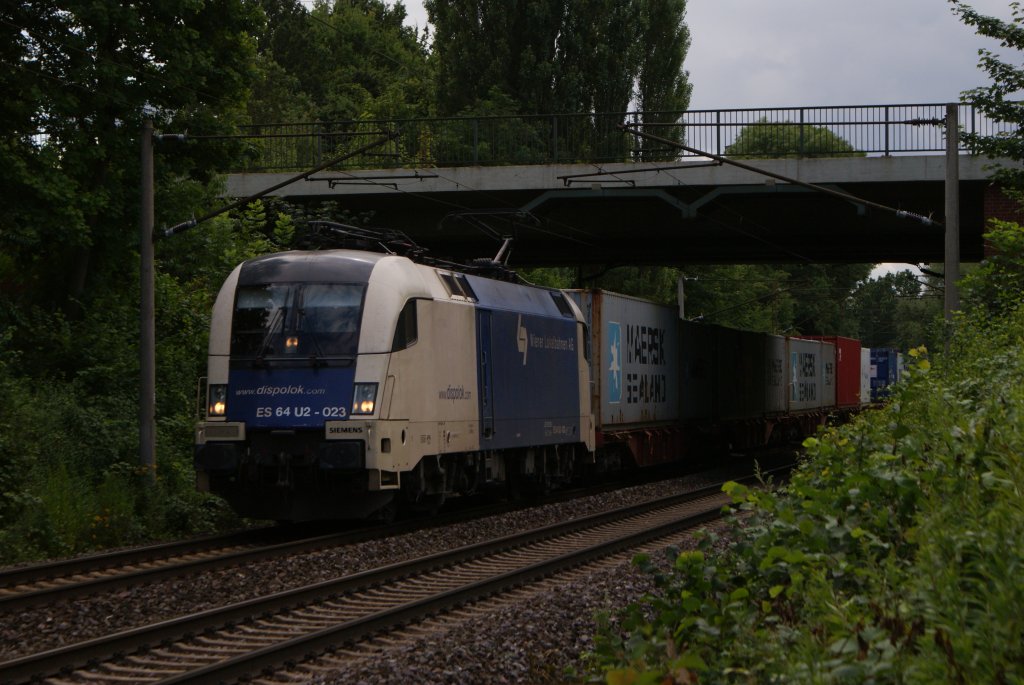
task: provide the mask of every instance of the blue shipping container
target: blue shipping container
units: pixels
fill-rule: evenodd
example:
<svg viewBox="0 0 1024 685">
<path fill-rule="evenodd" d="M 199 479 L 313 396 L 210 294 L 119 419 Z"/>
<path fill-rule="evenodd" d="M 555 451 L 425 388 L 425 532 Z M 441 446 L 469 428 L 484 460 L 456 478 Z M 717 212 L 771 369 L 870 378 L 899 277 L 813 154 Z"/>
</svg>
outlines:
<svg viewBox="0 0 1024 685">
<path fill-rule="evenodd" d="M 888 396 L 890 387 L 898 380 L 898 351 L 893 348 L 870 348 L 870 376 L 871 398 L 872 402 L 877 402 Z"/>
</svg>

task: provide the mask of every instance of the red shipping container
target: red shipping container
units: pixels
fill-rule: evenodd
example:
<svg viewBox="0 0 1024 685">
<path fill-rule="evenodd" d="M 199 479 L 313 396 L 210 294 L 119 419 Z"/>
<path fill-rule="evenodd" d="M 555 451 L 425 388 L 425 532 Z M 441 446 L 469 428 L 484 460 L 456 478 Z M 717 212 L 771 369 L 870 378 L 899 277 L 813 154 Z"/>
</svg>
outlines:
<svg viewBox="0 0 1024 685">
<path fill-rule="evenodd" d="M 819 340 L 835 344 L 836 353 L 836 406 L 841 407 L 858 406 L 860 402 L 860 389 L 861 345 L 860 340 L 837 336 L 821 336 L 801 335 L 802 338 Z"/>
</svg>

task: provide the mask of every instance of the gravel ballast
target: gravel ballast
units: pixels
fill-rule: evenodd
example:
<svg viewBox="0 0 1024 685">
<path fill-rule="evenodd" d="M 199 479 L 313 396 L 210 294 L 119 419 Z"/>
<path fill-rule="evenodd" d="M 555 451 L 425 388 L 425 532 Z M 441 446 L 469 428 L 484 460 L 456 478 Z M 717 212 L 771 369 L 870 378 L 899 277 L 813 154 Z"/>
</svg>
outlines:
<svg viewBox="0 0 1024 685">
<path fill-rule="evenodd" d="M 708 475 L 668 480 L 384 539 L 251 564 L 54 604 L 19 616 L 5 616 L 0 629 L 0 660 L 5 660 L 192 613 L 514 533 L 700 487 L 708 483 Z M 567 682 L 567 669 L 580 669 L 580 655 L 592 647 L 596 611 L 613 611 L 635 601 L 651 589 L 651 579 L 630 564 L 628 556 L 600 568 L 579 570 L 570 581 L 548 582 L 538 588 L 518 591 L 500 602 L 467 609 L 462 619 L 438 618 L 419 628 L 419 634 L 374 646 L 370 652 L 338 654 L 324 658 L 314 670 L 295 671 L 296 682 L 339 683 L 524 683 Z"/>
</svg>

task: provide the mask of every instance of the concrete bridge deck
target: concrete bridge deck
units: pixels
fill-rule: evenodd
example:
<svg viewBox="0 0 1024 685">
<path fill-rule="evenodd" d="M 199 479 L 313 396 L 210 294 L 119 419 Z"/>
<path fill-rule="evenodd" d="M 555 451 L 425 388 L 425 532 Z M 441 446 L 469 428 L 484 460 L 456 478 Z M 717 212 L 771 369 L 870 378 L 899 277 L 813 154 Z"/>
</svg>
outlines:
<svg viewBox="0 0 1024 685">
<path fill-rule="evenodd" d="M 944 243 L 945 156 L 940 154 L 827 158 L 743 159 L 744 163 L 772 173 L 845 193 L 870 203 L 844 199 L 736 167 L 688 158 L 674 162 L 644 163 L 541 164 L 514 166 L 470 166 L 324 170 L 273 193 L 292 202 L 334 200 L 340 208 L 370 216 L 369 224 L 402 230 L 436 257 L 458 260 L 494 256 L 501 244 L 497 236 L 514 237 L 511 264 L 519 266 L 784 262 L 942 262 Z M 983 255 L 984 221 L 1002 197 L 989 179 L 991 161 L 962 153 L 959 157 L 962 261 L 978 261 Z M 226 195 L 247 197 L 296 176 L 292 173 L 241 173 L 228 176 Z M 935 219 L 933 226 L 874 207 L 872 203 Z"/>
</svg>

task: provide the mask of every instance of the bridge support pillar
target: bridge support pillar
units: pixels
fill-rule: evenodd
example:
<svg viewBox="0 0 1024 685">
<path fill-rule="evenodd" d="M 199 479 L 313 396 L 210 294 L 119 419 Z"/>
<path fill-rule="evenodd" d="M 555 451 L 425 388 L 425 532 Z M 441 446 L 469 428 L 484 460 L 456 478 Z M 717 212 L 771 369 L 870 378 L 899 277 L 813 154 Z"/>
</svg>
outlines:
<svg viewBox="0 0 1024 685">
<path fill-rule="evenodd" d="M 960 299 L 956 283 L 959 279 L 960 253 L 959 216 L 960 212 L 959 197 L 958 108 L 956 104 L 948 104 L 946 111 L 946 159 L 945 202 L 944 297 L 944 310 L 946 321 L 950 320 L 953 312 L 960 309 Z"/>
</svg>

